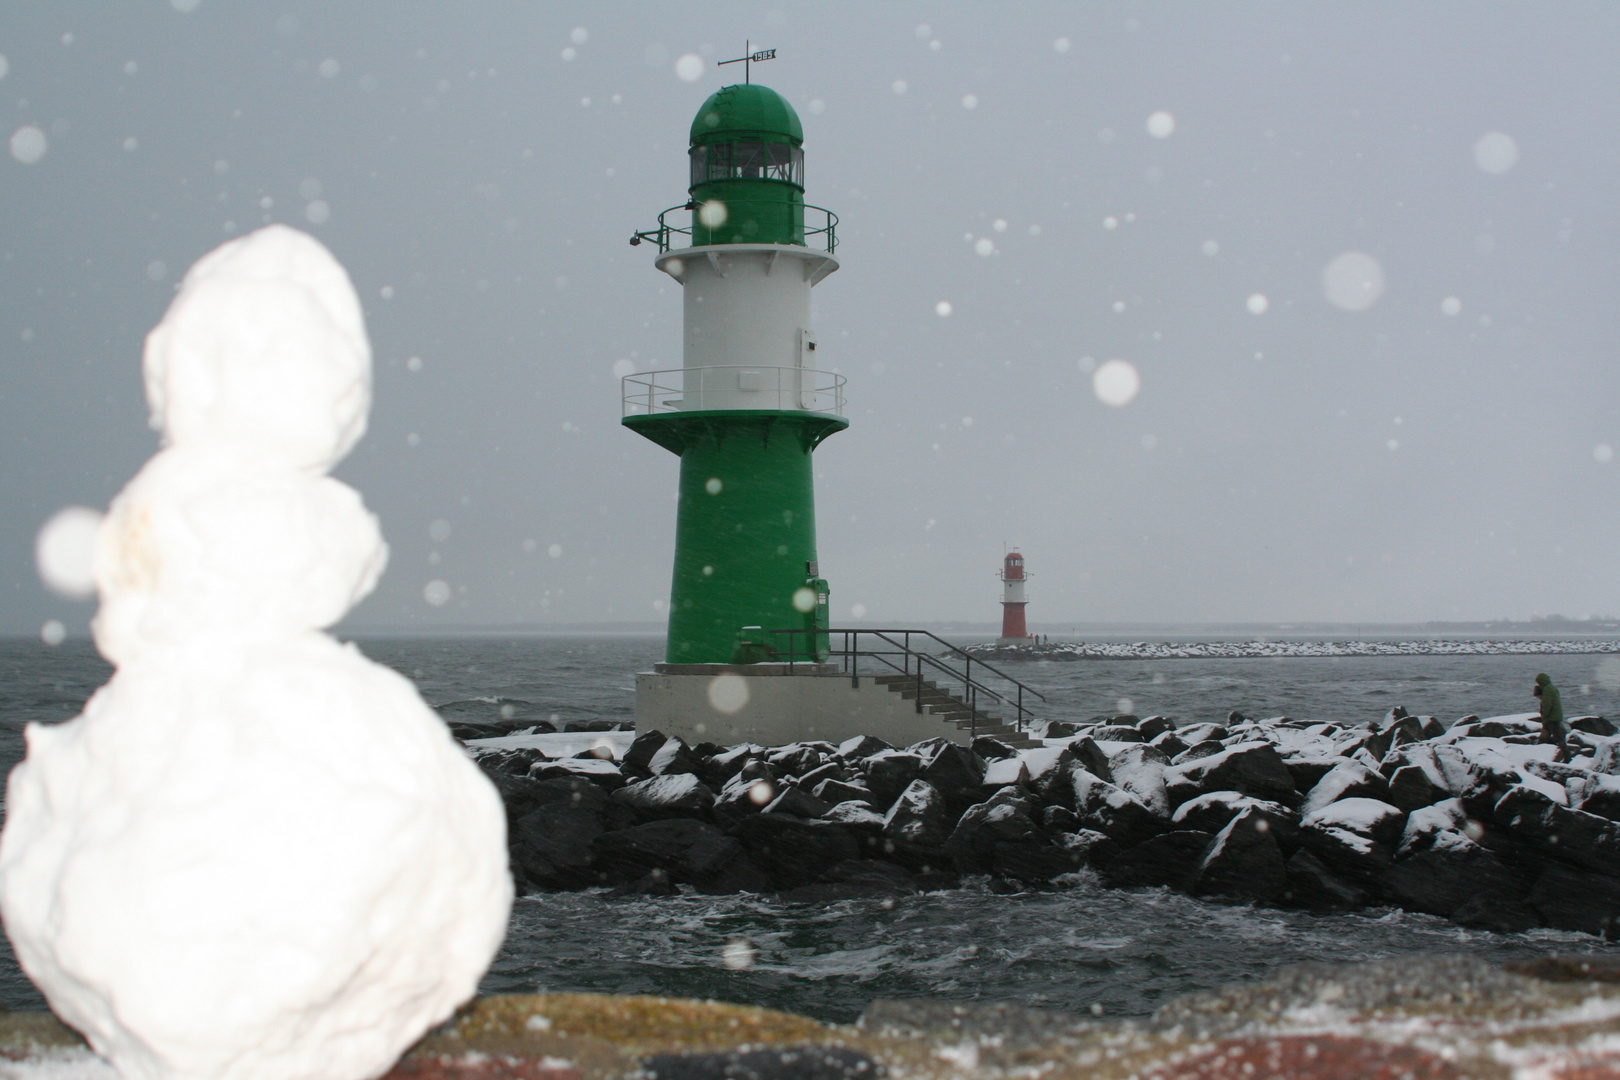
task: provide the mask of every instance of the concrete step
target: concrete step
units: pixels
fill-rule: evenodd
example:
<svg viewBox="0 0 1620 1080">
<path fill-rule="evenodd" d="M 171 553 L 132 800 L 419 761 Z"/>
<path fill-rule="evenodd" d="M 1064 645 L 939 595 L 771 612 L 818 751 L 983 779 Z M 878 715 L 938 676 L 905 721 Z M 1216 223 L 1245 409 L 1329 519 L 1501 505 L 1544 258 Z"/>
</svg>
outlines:
<svg viewBox="0 0 1620 1080">
<path fill-rule="evenodd" d="M 887 686 L 915 686 L 917 680 L 915 675 L 897 674 L 884 674 L 886 675 L 868 676 L 876 683 Z M 934 682 L 925 678 L 923 682 L 923 686 L 938 688 Z"/>
<path fill-rule="evenodd" d="M 989 717 L 981 715 L 976 722 L 970 717 L 953 718 L 952 722 L 960 730 L 976 729 L 978 734 L 994 734 L 998 732 L 1014 732 L 1018 730 L 997 717 Z"/>
<path fill-rule="evenodd" d="M 890 688 L 892 692 L 898 692 L 903 700 L 915 700 L 919 698 L 925 702 L 960 701 L 960 699 L 949 693 L 935 688 L 925 688 L 920 694 L 915 688 L 905 689 Z"/>
</svg>

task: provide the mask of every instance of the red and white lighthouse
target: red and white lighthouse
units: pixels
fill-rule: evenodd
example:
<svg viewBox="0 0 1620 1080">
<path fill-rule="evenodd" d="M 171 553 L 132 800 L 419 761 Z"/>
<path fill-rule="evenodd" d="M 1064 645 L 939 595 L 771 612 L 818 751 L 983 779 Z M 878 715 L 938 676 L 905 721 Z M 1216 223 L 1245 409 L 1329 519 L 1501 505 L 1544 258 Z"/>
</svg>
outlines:
<svg viewBox="0 0 1620 1080">
<path fill-rule="evenodd" d="M 997 644 L 1020 645 L 1033 643 L 1034 639 L 1027 631 L 1025 615 L 1027 600 L 1025 593 L 1025 574 L 1023 557 L 1018 551 L 1006 553 L 1003 569 L 1000 575 L 1003 585 L 1003 619 L 1001 635 Z"/>
</svg>

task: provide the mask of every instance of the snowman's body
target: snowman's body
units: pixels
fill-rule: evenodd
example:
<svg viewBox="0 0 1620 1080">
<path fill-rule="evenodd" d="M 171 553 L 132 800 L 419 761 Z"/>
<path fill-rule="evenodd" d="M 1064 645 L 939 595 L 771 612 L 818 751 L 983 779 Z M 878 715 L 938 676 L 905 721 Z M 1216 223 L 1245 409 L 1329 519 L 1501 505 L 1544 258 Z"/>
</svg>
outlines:
<svg viewBox="0 0 1620 1080">
<path fill-rule="evenodd" d="M 119 669 L 73 722 L 28 730 L 28 757 L 12 774 L 0 854 L 0 908 L 20 961 L 56 1010 L 126 1077 L 172 1080 L 357 1080 L 383 1073 L 407 1045 L 471 995 L 503 936 L 511 899 L 500 799 L 407 681 L 321 633 L 375 584 L 387 551 L 356 493 L 324 474 L 360 436 L 369 399 L 369 355 L 352 287 L 325 249 L 294 230 L 268 228 L 200 261 L 147 347 L 148 395 L 168 444 L 115 500 L 99 539 L 97 644 Z"/>
</svg>

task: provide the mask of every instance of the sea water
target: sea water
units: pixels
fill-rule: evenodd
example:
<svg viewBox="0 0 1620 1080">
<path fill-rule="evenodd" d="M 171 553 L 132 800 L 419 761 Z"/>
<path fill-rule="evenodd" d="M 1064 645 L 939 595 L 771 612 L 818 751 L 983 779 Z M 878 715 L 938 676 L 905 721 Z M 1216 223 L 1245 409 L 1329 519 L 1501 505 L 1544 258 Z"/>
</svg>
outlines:
<svg viewBox="0 0 1620 1080">
<path fill-rule="evenodd" d="M 919 896 L 809 904 L 758 896 L 612 897 L 602 890 L 521 898 L 515 906 L 506 943 L 484 983 L 483 992 L 584 991 L 703 997 L 787 1009 L 834 1021 L 852 1020 L 873 998 L 918 997 L 989 1000 L 1115 1016 L 1145 1015 L 1172 996 L 1269 973 L 1302 961 L 1361 961 L 1414 952 L 1467 952 L 1495 962 L 1548 952 L 1605 950 L 1610 947 L 1586 935 L 1546 930 L 1508 936 L 1461 929 L 1442 919 L 1386 909 L 1324 916 L 1203 901 L 1159 889 L 1111 890 L 1083 872 L 1065 888 L 997 894 L 982 879 Z M 1229 712 L 1343 723 L 1378 719 L 1393 705 L 1444 719 L 1535 710 L 1529 688 L 1536 673 L 1545 670 L 1563 691 L 1566 714 L 1620 714 L 1620 688 L 1599 656 L 1404 657 L 1012 662 L 997 665 L 1048 697 L 1040 709 L 1051 719 L 1079 719 L 1123 710 L 1170 715 L 1183 722 L 1224 719 Z M 359 642 L 365 653 L 413 678 L 427 700 L 469 717 L 497 714 L 501 705 L 554 722 L 632 719 L 634 672 L 648 669 L 663 653 L 658 637 L 551 636 L 522 638 L 388 639 Z M 24 724 L 68 720 L 111 672 L 85 641 L 48 648 L 34 640 L 0 639 L 0 765 L 8 770 L 22 756 Z M 41 1009 L 44 1003 L 4 947 L 0 952 L 0 1003 L 12 1009 Z"/>
</svg>

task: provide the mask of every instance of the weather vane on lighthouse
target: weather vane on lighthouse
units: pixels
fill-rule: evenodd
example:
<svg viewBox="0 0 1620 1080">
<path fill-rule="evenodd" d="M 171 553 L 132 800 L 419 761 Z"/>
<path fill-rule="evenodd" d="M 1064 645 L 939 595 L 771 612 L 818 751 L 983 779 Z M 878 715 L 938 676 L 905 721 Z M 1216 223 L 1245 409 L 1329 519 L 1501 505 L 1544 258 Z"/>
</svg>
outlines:
<svg viewBox="0 0 1620 1080">
<path fill-rule="evenodd" d="M 745 63 L 745 84 L 751 83 L 750 70 L 751 62 L 763 62 L 775 58 L 777 52 L 774 48 L 766 50 L 753 51 L 750 40 L 745 40 L 745 55 L 739 58 L 718 62 L 717 66 L 740 62 Z"/>
</svg>

